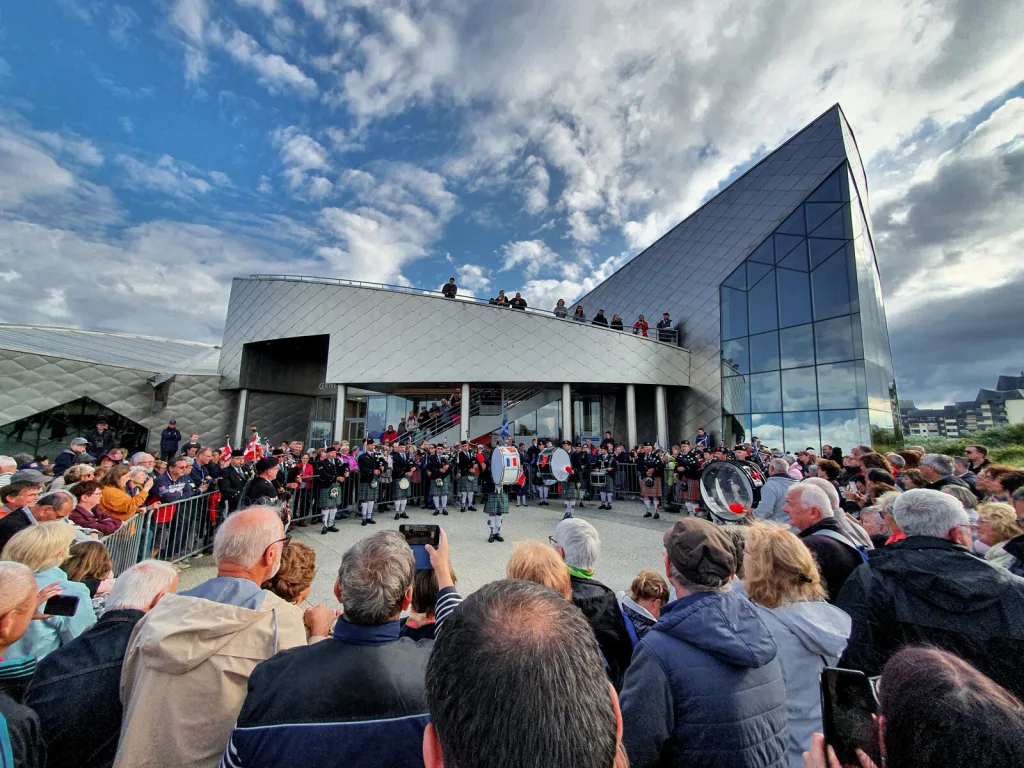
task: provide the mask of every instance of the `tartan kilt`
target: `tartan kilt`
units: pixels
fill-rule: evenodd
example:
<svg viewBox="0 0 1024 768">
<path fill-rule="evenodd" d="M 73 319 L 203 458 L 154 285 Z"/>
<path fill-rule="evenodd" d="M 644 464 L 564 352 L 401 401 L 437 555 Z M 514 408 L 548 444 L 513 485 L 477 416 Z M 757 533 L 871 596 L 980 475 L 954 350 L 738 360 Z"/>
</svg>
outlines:
<svg viewBox="0 0 1024 768">
<path fill-rule="evenodd" d="M 508 495 L 501 490 L 500 492 L 492 492 L 487 495 L 487 499 L 485 509 L 486 515 L 496 515 L 500 516 L 508 513 L 509 505 Z"/>
<path fill-rule="evenodd" d="M 393 481 L 393 498 L 396 500 L 400 500 L 410 498 L 412 493 L 412 483 L 411 478 L 406 478 L 403 476 L 402 478 L 398 478 Z M 402 479 L 409 479 L 409 487 L 405 489 L 400 488 L 399 481 Z"/>
<path fill-rule="evenodd" d="M 699 487 L 700 482 L 699 479 L 694 479 L 686 478 L 686 490 L 680 489 L 679 496 L 680 501 L 695 504 L 700 504 Z"/>
<path fill-rule="evenodd" d="M 659 477 L 653 477 L 654 483 L 653 487 L 649 487 L 645 482 L 647 478 L 641 478 L 640 483 L 641 498 L 662 498 L 662 479 Z"/>
<path fill-rule="evenodd" d="M 451 491 L 452 483 L 451 476 L 442 477 L 443 484 L 439 487 L 436 483 L 438 478 L 431 478 L 429 482 L 430 490 L 433 496 L 437 497 L 451 495 Z"/>
<path fill-rule="evenodd" d="M 319 508 L 326 508 L 339 507 L 342 501 L 341 486 L 337 482 L 321 488 L 318 494 Z M 332 491 L 336 492 L 332 498 Z"/>
<path fill-rule="evenodd" d="M 380 483 L 378 480 L 378 488 L 371 487 L 371 481 L 364 482 L 360 480 L 358 490 L 358 501 L 362 502 L 377 501 L 380 489 Z"/>
<path fill-rule="evenodd" d="M 475 493 L 477 489 L 477 477 L 470 473 L 459 477 L 457 486 L 459 493 Z"/>
</svg>

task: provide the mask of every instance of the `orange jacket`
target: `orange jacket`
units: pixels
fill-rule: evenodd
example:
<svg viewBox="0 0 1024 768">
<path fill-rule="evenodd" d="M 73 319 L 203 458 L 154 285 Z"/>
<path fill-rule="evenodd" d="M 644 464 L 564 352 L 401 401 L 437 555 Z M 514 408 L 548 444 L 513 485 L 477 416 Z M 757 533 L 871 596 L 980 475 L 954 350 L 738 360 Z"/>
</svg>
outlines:
<svg viewBox="0 0 1024 768">
<path fill-rule="evenodd" d="M 140 507 L 144 505 L 146 500 L 146 494 L 142 493 L 132 496 L 122 489 L 111 486 L 103 486 L 100 505 L 103 512 L 122 521 L 126 520 L 136 513 Z"/>
</svg>

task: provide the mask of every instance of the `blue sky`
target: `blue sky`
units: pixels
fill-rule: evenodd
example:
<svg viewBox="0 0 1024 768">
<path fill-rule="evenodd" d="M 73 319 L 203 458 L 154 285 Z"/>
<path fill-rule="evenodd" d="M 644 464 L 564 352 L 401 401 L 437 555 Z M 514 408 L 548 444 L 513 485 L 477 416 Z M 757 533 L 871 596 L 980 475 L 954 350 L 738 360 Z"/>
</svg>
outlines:
<svg viewBox="0 0 1024 768">
<path fill-rule="evenodd" d="M 993 314 L 1020 314 L 1022 221 L 1024 11 L 996 0 L 931 0 L 680 4 L 666 0 L 520 0 L 500 4 L 469 0 L 39 0 L 4 4 L 0 16 L 0 321 L 76 325 L 217 342 L 231 276 L 259 272 L 313 274 L 434 287 L 451 275 L 477 296 L 518 290 L 540 307 L 586 292 L 769 150 L 838 100 L 845 107 L 866 163 L 900 393 L 926 404 L 964 398 L 1023 366 L 1016 322 L 992 323 Z"/>
</svg>

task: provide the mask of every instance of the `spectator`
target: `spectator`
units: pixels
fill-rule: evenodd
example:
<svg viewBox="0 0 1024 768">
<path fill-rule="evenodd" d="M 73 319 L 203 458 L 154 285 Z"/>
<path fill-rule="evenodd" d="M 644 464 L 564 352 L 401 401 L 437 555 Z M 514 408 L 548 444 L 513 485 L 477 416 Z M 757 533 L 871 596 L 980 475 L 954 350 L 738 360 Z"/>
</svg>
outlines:
<svg viewBox="0 0 1024 768">
<path fill-rule="evenodd" d="M 398 431 L 393 427 L 395 426 L 389 424 L 382 436 L 382 443 L 385 445 L 392 445 L 398 438 Z"/>
<path fill-rule="evenodd" d="M 966 513 L 956 500 L 935 490 L 915 489 L 900 495 L 893 505 L 893 516 L 908 538 L 886 545 L 848 580 L 837 604 L 853 618 L 853 633 L 841 665 L 876 675 L 893 654 L 907 644 L 930 644 L 961 656 L 1017 695 L 1024 692 L 1024 671 L 1019 662 L 1024 649 L 1024 581 L 972 554 Z"/>
<path fill-rule="evenodd" d="M 153 476 L 155 470 L 156 460 L 152 454 L 141 452 L 137 452 L 131 456 L 130 465 L 133 470 L 139 468 L 145 471 L 148 476 Z"/>
<path fill-rule="evenodd" d="M 969 469 L 976 476 L 984 469 L 993 463 L 987 458 L 988 448 L 981 445 L 969 445 L 964 450 L 964 457 L 969 463 Z"/>
<path fill-rule="evenodd" d="M 454 299 L 457 295 L 458 288 L 454 277 L 450 277 L 448 283 L 442 286 L 441 293 L 445 298 Z"/>
<path fill-rule="evenodd" d="M 66 645 L 50 654 L 38 664 L 26 701 L 39 715 L 43 736 L 48 748 L 47 768 L 85 768 L 110 765 L 114 761 L 122 718 L 120 683 L 122 663 L 131 633 L 141 618 L 166 594 L 174 592 L 178 581 L 177 571 L 165 563 L 149 560 L 133 566 L 117 579 L 107 599 L 107 610 L 97 623 Z"/>
<path fill-rule="evenodd" d="M 199 494 L 205 493 L 210 483 L 211 473 L 210 467 L 215 465 L 213 462 L 213 453 L 211 449 L 207 447 L 202 447 L 197 450 L 190 470 L 190 474 L 189 478 L 195 492 Z"/>
<path fill-rule="evenodd" d="M 144 505 L 154 484 L 153 479 L 148 479 L 143 487 L 143 492 L 133 496 L 128 493 L 127 486 L 130 479 L 130 468 L 124 465 L 118 465 L 107 472 L 99 482 L 101 489 L 101 496 L 100 507 L 103 512 L 122 521 L 129 519 Z"/>
<path fill-rule="evenodd" d="M 610 329 L 620 331 L 624 330 L 622 318 L 617 314 L 613 314 L 613 316 L 610 325 Z"/>
<path fill-rule="evenodd" d="M 798 482 L 803 480 L 803 470 L 799 461 L 791 454 L 786 453 L 783 458 L 787 463 L 787 473 L 790 478 Z"/>
<path fill-rule="evenodd" d="M 0 512 L 3 516 L 0 520 L 0 551 L 15 534 L 33 525 L 36 521 L 32 513 L 31 508 L 41 497 L 43 486 L 34 482 L 18 480 L 0 488 Z"/>
<path fill-rule="evenodd" d="M 474 592 L 451 618 L 440 635 L 426 669 L 426 692 L 430 721 L 423 736 L 422 764 L 429 768 L 484 766 L 573 766 L 577 768 L 625 768 L 628 762 L 619 742 L 621 718 L 615 693 L 610 689 L 593 639 L 581 614 L 549 589 L 523 581 L 496 581 Z"/>
<path fill-rule="evenodd" d="M 168 463 L 177 454 L 179 445 L 182 438 L 181 432 L 177 429 L 176 420 L 171 419 L 166 427 L 162 431 L 160 437 L 160 459 Z"/>
<path fill-rule="evenodd" d="M 103 535 L 107 535 L 119 529 L 122 524 L 121 520 L 107 515 L 98 508 L 102 494 L 102 487 L 95 480 L 87 480 L 75 484 L 68 489 L 78 500 L 71 512 L 69 518 L 73 523 L 82 528 L 94 530 Z"/>
<path fill-rule="evenodd" d="M 970 464 L 969 460 L 963 457 L 955 456 L 952 458 L 954 466 L 954 474 L 969 487 L 972 493 L 978 494 L 976 487 L 976 476 L 974 472 L 970 470 Z"/>
<path fill-rule="evenodd" d="M 744 551 L 745 573 L 743 581 L 746 592 L 776 642 L 786 690 L 789 742 L 789 763 L 792 768 L 802 767 L 802 753 L 810 742 L 812 732 L 822 730 L 819 684 L 822 668 L 836 665 L 845 648 L 851 629 L 850 617 L 841 610 L 825 602 L 826 590 L 822 584 L 816 563 L 809 551 L 790 531 L 763 526 L 749 528 Z"/>
<path fill-rule="evenodd" d="M 510 305 L 512 309 L 522 310 L 526 309 L 528 305 L 525 299 L 523 299 L 520 292 L 517 292 L 512 300 L 511 299 Z"/>
<path fill-rule="evenodd" d="M 904 490 L 916 489 L 927 489 L 931 481 L 924 475 L 920 469 L 910 469 L 904 471 L 902 479 Z"/>
<path fill-rule="evenodd" d="M 54 476 L 62 475 L 67 469 L 77 462 L 80 458 L 84 457 L 86 461 L 92 461 L 87 453 L 88 439 L 77 437 L 70 440 L 69 447 L 59 452 L 54 461 L 53 470 Z"/>
<path fill-rule="evenodd" d="M 565 563 L 554 549 L 538 541 L 527 540 L 516 543 L 506 566 L 506 578 L 534 582 L 549 587 L 567 599 L 572 601 L 572 583 Z"/>
<path fill-rule="evenodd" d="M 74 529 L 61 522 L 48 522 L 30 526 L 16 534 L 3 549 L 2 559 L 21 563 L 33 570 L 37 583 L 47 586 L 57 585 L 65 596 L 79 597 L 79 602 L 73 616 L 53 616 L 33 622 L 18 641 L 8 648 L 4 658 L 10 659 L 34 656 L 37 661 L 73 639 L 97 620 L 85 585 L 70 580 L 67 575 L 59 566 L 68 558 L 69 550 L 74 538 Z"/>
<path fill-rule="evenodd" d="M 927 488 L 931 490 L 941 490 L 945 485 L 958 484 L 967 488 L 967 484 L 954 474 L 954 467 L 952 457 L 932 453 L 924 455 L 921 459 L 920 472 L 928 482 Z"/>
<path fill-rule="evenodd" d="M 943 486 L 942 492 L 947 493 L 957 499 L 968 512 L 968 516 L 972 517 L 971 512 L 977 510 L 978 506 L 978 499 L 969 489 L 959 485 L 953 484 Z"/>
<path fill-rule="evenodd" d="M 565 303 L 563 299 L 558 299 L 555 307 L 553 311 L 556 316 L 561 319 L 565 319 L 567 315 L 567 309 Z"/>
<path fill-rule="evenodd" d="M 225 754 L 225 765 L 251 767 L 288 765 L 297 767 L 323 765 L 325 754 L 337 765 L 418 766 L 424 730 L 428 717 L 424 693 L 424 673 L 433 644 L 400 637 L 400 615 L 411 603 L 415 565 L 413 554 L 403 537 L 395 531 L 382 531 L 359 540 L 343 555 L 334 592 L 345 611 L 336 624 L 332 639 L 311 647 L 281 653 L 254 669 L 246 698 Z M 443 534 L 438 549 L 427 548 L 439 583 L 438 619 L 440 623 L 459 600 L 451 580 L 447 539 Z"/>
<path fill-rule="evenodd" d="M 646 338 L 648 337 L 649 324 L 645 320 L 643 315 L 640 315 L 633 325 L 633 335 L 640 335 Z"/>
<path fill-rule="evenodd" d="M 608 666 L 611 680 L 617 691 L 621 688 L 625 673 L 630 663 L 632 645 L 614 592 L 594 577 L 594 570 L 600 554 L 600 541 L 596 529 L 585 520 L 569 518 L 563 520 L 556 526 L 553 544 L 569 570 L 573 601 L 582 611 L 593 629 Z"/>
<path fill-rule="evenodd" d="M 663 607 L 669 600 L 669 588 L 663 577 L 653 570 L 643 569 L 635 576 L 630 586 L 629 594 L 623 593 L 619 595 L 620 606 L 634 647 L 658 621 Z"/>
<path fill-rule="evenodd" d="M 761 519 L 769 521 L 786 526 L 790 525 L 789 515 L 784 511 L 787 491 L 794 486 L 797 481 L 788 475 L 789 466 L 785 459 L 775 458 L 769 462 L 768 472 L 769 476 L 762 487 L 760 499 L 753 509 L 754 515 Z"/>
<path fill-rule="evenodd" d="M 100 541 L 86 541 L 73 543 L 69 551 L 69 556 L 61 565 L 69 580 L 84 584 L 89 590 L 94 611 L 97 617 L 101 616 L 105 609 L 108 595 L 114 583 L 114 565 L 107 547 Z"/>
<path fill-rule="evenodd" d="M 603 309 L 599 309 L 598 312 L 592 320 L 590 324 L 601 326 L 607 328 L 609 324 Z"/>
<path fill-rule="evenodd" d="M 870 537 L 873 547 L 877 548 L 885 545 L 891 534 L 883 513 L 881 507 L 874 505 L 862 509 L 860 515 L 860 522 L 864 530 Z"/>
<path fill-rule="evenodd" d="M 409 638 L 415 641 L 427 639 L 434 641 L 437 627 L 436 604 L 440 591 L 436 574 L 433 569 L 417 569 L 414 576 L 409 615 L 401 620 L 400 636 Z M 457 581 L 453 568 L 450 572 L 453 587 Z"/>
<path fill-rule="evenodd" d="M 194 432 L 189 435 L 189 441 L 181 446 L 179 451 L 180 455 L 185 456 L 194 457 L 202 447 L 199 441 L 199 434 Z"/>
<path fill-rule="evenodd" d="M 17 463 L 12 457 L 4 455 L 0 455 L 0 487 L 8 485 L 11 481 L 11 477 L 17 469 Z"/>
<path fill-rule="evenodd" d="M 261 585 L 264 590 L 268 590 L 287 602 L 299 606 L 308 598 L 317 572 L 316 555 L 312 548 L 298 540 L 289 540 L 283 548 L 280 568 L 275 574 Z"/>
<path fill-rule="evenodd" d="M 140 621 L 127 647 L 121 685 L 124 719 L 115 766 L 119 768 L 141 765 L 217 766 L 245 695 L 248 676 L 257 663 L 284 649 L 306 644 L 302 610 L 259 587 L 279 570 L 285 535 L 276 509 L 256 506 L 231 514 L 216 531 L 213 555 L 218 568 L 217 576 L 184 593 L 166 596 Z M 326 635 L 333 613 L 322 606 L 305 613 L 314 635 Z"/>
<path fill-rule="evenodd" d="M 737 568 L 733 544 L 727 535 L 711 523 L 697 518 L 684 518 L 664 535 L 666 572 L 678 598 L 666 606 L 657 625 L 638 644 L 622 690 L 623 742 L 633 768 L 701 765 L 728 768 L 786 766 L 786 691 L 775 641 L 751 602 L 728 587 Z"/>
<path fill-rule="evenodd" d="M 834 517 L 842 533 L 855 544 L 867 549 L 873 549 L 873 544 L 869 536 L 855 518 L 842 508 L 839 495 L 834 485 L 823 478 L 810 477 L 801 482 L 820 488 L 827 496 L 832 509 Z"/>
<path fill-rule="evenodd" d="M 586 322 L 584 311 L 582 305 L 577 305 L 574 312 L 572 319 L 579 322 Z"/>
<path fill-rule="evenodd" d="M 843 533 L 836 519 L 827 495 L 820 487 L 807 483 L 799 483 L 787 492 L 785 511 L 789 514 L 791 524 L 799 530 L 799 536 L 815 557 L 827 589 L 829 602 L 835 603 L 841 589 L 847 578 L 866 559 L 859 547 Z"/>
<path fill-rule="evenodd" d="M 66 470 L 62 476 L 56 478 L 50 485 L 50 490 L 55 490 L 64 489 L 80 482 L 95 479 L 95 468 L 89 464 L 75 464 Z"/>
<path fill-rule="evenodd" d="M 88 443 L 87 451 L 92 455 L 98 457 L 106 455 L 111 453 L 115 446 L 115 436 L 113 432 L 109 430 L 106 420 L 98 420 L 94 428 L 86 432 L 85 438 Z"/>
<path fill-rule="evenodd" d="M 3 764 L 23 768 L 42 768 L 46 763 L 46 749 L 37 713 L 23 703 L 23 690 L 35 666 L 34 659 L 16 657 L 10 649 L 20 641 L 32 622 L 38 606 L 37 585 L 30 568 L 15 562 L 0 562 L 0 656 L 5 660 L 0 663 L 0 675 L 5 683 L 0 688 L 0 711 L 4 724 L 0 739 L 6 753 Z"/>
<path fill-rule="evenodd" d="M 672 324 L 669 313 L 665 312 L 662 319 L 657 323 L 658 335 L 658 339 L 661 341 L 673 341 Z"/>
<path fill-rule="evenodd" d="M 978 473 L 976 480 L 976 490 L 984 494 L 983 498 L 990 500 L 1003 501 L 1008 501 L 1010 497 L 1002 485 L 1002 480 L 1005 475 L 1012 474 L 1017 474 L 1017 470 L 1011 466 L 996 464 L 989 464 Z M 20 473 L 16 473 L 11 480 L 17 480 Z"/>
<path fill-rule="evenodd" d="M 988 547 L 984 555 L 985 559 L 994 564 L 1008 569 L 1013 564 L 1014 556 L 1005 550 L 1005 544 L 1014 538 L 1024 533 L 1016 521 L 1016 515 L 1013 505 L 1001 502 L 989 502 L 981 504 L 978 508 L 977 539 Z"/>
</svg>

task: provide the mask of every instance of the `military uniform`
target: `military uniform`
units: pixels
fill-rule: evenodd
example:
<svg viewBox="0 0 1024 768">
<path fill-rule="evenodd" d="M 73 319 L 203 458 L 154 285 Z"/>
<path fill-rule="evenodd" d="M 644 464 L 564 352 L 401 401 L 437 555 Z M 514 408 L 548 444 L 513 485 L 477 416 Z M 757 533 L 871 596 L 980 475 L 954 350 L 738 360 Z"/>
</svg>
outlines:
<svg viewBox="0 0 1024 768">
<path fill-rule="evenodd" d="M 640 490 L 644 505 L 648 508 L 643 517 L 652 517 L 651 507 L 653 506 L 653 517 L 656 519 L 660 518 L 659 510 L 660 502 L 663 497 L 663 482 L 662 478 L 665 470 L 665 463 L 654 453 L 641 453 L 637 461 L 640 478 Z"/>
<path fill-rule="evenodd" d="M 569 453 L 571 469 L 572 471 L 566 481 L 562 483 L 563 491 L 563 501 L 565 505 L 565 511 L 563 519 L 572 518 L 574 514 L 574 507 L 580 496 L 583 477 L 583 460 L 580 452 L 573 450 L 570 444 L 566 441 L 561 445 Z"/>
<path fill-rule="evenodd" d="M 615 487 L 615 471 L 617 464 L 613 456 L 607 453 L 599 453 L 592 466 L 592 473 L 599 473 L 603 475 L 604 481 L 604 486 L 597 485 L 602 504 L 597 508 L 608 510 L 612 509 L 611 505 L 613 500 Z"/>
<path fill-rule="evenodd" d="M 359 474 L 358 498 L 362 520 L 362 525 L 376 524 L 372 517 L 374 505 L 378 497 L 379 492 L 382 460 L 376 454 L 371 453 L 368 445 L 368 449 L 360 454 L 357 459 Z"/>
<path fill-rule="evenodd" d="M 405 509 L 412 492 L 411 476 L 413 469 L 413 465 L 406 453 L 396 451 L 392 456 L 392 485 L 395 508 L 395 520 L 409 519 Z M 406 487 L 402 487 L 404 479 Z"/>
</svg>

